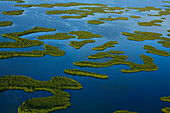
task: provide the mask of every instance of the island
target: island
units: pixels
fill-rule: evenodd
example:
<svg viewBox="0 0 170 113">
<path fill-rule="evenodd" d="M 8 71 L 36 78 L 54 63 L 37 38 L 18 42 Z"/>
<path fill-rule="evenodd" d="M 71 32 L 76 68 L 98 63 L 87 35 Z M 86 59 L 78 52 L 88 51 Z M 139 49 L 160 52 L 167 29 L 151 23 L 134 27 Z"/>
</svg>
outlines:
<svg viewBox="0 0 170 113">
<path fill-rule="evenodd" d="M 7 15 L 22 15 L 24 11 L 25 10 L 15 10 L 13 11 L 3 11 L 2 14 Z"/>
<path fill-rule="evenodd" d="M 102 24 L 106 22 L 99 20 L 90 20 L 88 21 L 87 22 L 87 23 L 92 24 L 93 24 L 97 25 Z"/>
<path fill-rule="evenodd" d="M 162 100 L 164 102 L 170 102 L 170 96 L 166 96 L 168 97 L 161 97 L 160 100 Z M 161 111 L 164 113 L 169 113 L 170 109 L 170 107 L 164 107 L 166 108 L 162 108 Z"/>
<path fill-rule="evenodd" d="M 141 16 L 130 15 L 129 17 L 137 19 L 137 18 L 141 18 Z"/>
<path fill-rule="evenodd" d="M 73 75 L 84 76 L 93 77 L 103 79 L 107 79 L 108 77 L 108 75 L 96 73 L 84 71 L 85 70 L 71 69 L 66 69 L 65 68 L 64 73 Z"/>
<path fill-rule="evenodd" d="M 107 18 L 99 18 L 99 20 L 101 20 L 112 21 L 117 20 L 128 20 L 128 18 L 127 17 L 123 17 L 111 18 L 110 16 Z"/>
<path fill-rule="evenodd" d="M 27 112 L 34 113 L 48 113 L 57 110 L 61 109 L 65 109 L 70 106 L 71 106 L 70 99 L 70 94 L 66 92 L 65 92 L 61 90 L 70 89 L 81 89 L 83 88 L 81 84 L 78 82 L 72 79 L 66 77 L 62 77 L 56 76 L 57 77 L 52 77 L 50 81 L 43 81 L 35 80 L 29 77 L 21 75 L 16 75 L 18 76 L 13 75 L 7 76 L 9 75 L 0 77 L 0 92 L 7 90 L 25 90 L 25 91 L 30 93 L 36 91 L 47 91 L 52 93 L 53 95 L 54 96 L 45 97 L 33 98 L 26 101 L 22 103 L 22 104 L 18 109 L 18 113 L 23 113 Z"/>
<path fill-rule="evenodd" d="M 118 57 L 103 63 L 90 61 L 79 61 L 72 63 L 76 66 L 83 67 L 92 67 L 96 68 L 103 67 L 109 67 L 114 65 L 118 65 L 123 64 L 121 65 L 126 65 L 130 66 L 130 69 L 122 69 L 121 72 L 128 73 L 130 73 L 142 71 L 155 71 L 159 68 L 158 67 L 157 65 L 153 63 L 153 61 L 152 57 L 147 56 L 142 54 L 142 55 L 139 56 L 142 58 L 142 59 L 144 63 L 145 64 L 139 64 L 128 61 L 125 60 Z"/>
<path fill-rule="evenodd" d="M 58 49 L 58 47 L 53 46 L 49 45 L 45 44 L 47 45 L 44 45 L 44 49 L 46 50 L 35 50 L 27 52 L 0 52 L 0 59 L 4 59 L 14 57 L 43 57 L 44 55 L 59 56 L 64 56 L 66 52 Z"/>
<path fill-rule="evenodd" d="M 147 45 L 146 45 L 142 48 L 148 50 L 145 52 L 150 53 L 162 56 L 166 56 L 166 57 L 170 55 L 170 53 L 166 51 L 162 50 L 159 50 L 154 47 Z"/>
<path fill-rule="evenodd" d="M 115 47 L 114 43 L 115 44 L 119 44 L 118 43 L 117 41 L 111 41 L 107 42 L 104 44 L 100 46 L 98 46 L 94 48 L 91 49 L 97 51 L 102 51 L 106 49 L 106 48 Z"/>
<path fill-rule="evenodd" d="M 149 22 L 138 22 L 138 25 L 143 26 L 161 26 L 161 24 L 155 24 L 158 23 L 162 23 L 164 21 L 160 20 L 153 20 Z"/>
<path fill-rule="evenodd" d="M 0 48 L 23 48 L 27 47 L 38 46 L 44 44 L 44 42 L 37 40 L 33 40 L 21 38 L 20 36 L 22 36 L 33 33 L 44 32 L 54 31 L 57 29 L 52 28 L 36 27 L 33 28 L 22 32 L 6 33 L 1 35 L 4 36 L 2 37 L 9 38 L 15 40 L 15 42 L 10 42 L 12 41 L 6 42 L 0 42 Z"/>
<path fill-rule="evenodd" d="M 136 113 L 138 112 L 134 112 L 125 110 L 119 110 L 112 113 Z"/>
<path fill-rule="evenodd" d="M 13 25 L 12 24 L 12 22 L 10 21 L 0 21 L 0 27 L 9 26 Z"/>
<path fill-rule="evenodd" d="M 79 49 L 86 44 L 91 43 L 95 43 L 95 40 L 84 40 L 82 41 L 70 41 L 70 44 L 68 44 L 76 49 Z"/>
<path fill-rule="evenodd" d="M 170 46 L 170 41 L 156 41 L 161 44 L 162 44 L 162 46 L 169 48 Z"/>
</svg>

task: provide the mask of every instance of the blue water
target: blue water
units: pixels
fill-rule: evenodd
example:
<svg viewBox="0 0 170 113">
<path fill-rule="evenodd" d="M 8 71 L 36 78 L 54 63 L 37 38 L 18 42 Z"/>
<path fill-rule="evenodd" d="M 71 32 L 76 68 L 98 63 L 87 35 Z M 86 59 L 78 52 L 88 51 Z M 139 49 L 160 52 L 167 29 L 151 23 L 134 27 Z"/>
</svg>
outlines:
<svg viewBox="0 0 170 113">
<path fill-rule="evenodd" d="M 146 27 L 138 26 L 137 21 L 149 21 L 155 19 L 159 19 L 162 17 L 150 17 L 146 15 L 157 11 L 145 12 L 140 13 L 135 10 L 120 15 L 118 14 L 98 14 L 81 19 L 61 19 L 59 15 L 46 15 L 45 11 L 57 9 L 73 9 L 78 7 L 60 8 L 62 7 L 46 8 L 35 8 L 37 7 L 28 8 L 14 7 L 15 2 L 0 1 L 0 11 L 16 10 L 25 9 L 24 15 L 14 16 L 2 15 L 0 12 L 0 21 L 8 20 L 13 22 L 13 25 L 9 27 L 0 27 L 0 34 L 27 30 L 37 26 L 43 27 L 56 28 L 56 32 L 40 33 L 29 34 L 21 37 L 29 39 L 36 39 L 37 36 L 48 34 L 54 34 L 58 32 L 66 33 L 67 32 L 77 30 L 89 31 L 103 36 L 103 38 L 95 38 L 96 42 L 88 44 L 77 50 L 70 46 L 69 45 L 69 41 L 78 39 L 60 40 L 43 40 L 45 44 L 57 46 L 62 50 L 66 51 L 66 56 L 58 57 L 47 56 L 34 58 L 28 57 L 15 57 L 7 59 L 0 59 L 0 76 L 9 75 L 25 75 L 37 80 L 50 80 L 51 77 L 56 76 L 64 76 L 75 79 L 81 83 L 84 88 L 80 90 L 65 90 L 71 94 L 71 98 L 72 106 L 64 110 L 55 111 L 54 113 L 111 113 L 116 110 L 124 110 L 124 109 L 141 113 L 160 113 L 162 108 L 170 106 L 170 103 L 162 102 L 159 97 L 166 96 L 170 96 L 170 86 L 169 82 L 170 78 L 170 57 L 164 57 L 147 53 L 146 50 L 142 49 L 144 45 L 150 45 L 160 49 L 170 52 L 170 50 L 157 43 L 157 40 L 153 41 L 145 41 L 139 42 L 127 40 L 126 36 L 121 35 L 121 32 L 148 31 L 162 33 L 165 37 L 167 33 L 166 30 L 170 28 L 170 16 L 162 16 L 166 18 L 160 27 L 156 26 L 150 27 Z M 73 62 L 78 61 L 94 61 L 89 59 L 88 56 L 98 52 L 92 50 L 91 48 L 95 47 L 111 40 L 120 42 L 113 48 L 109 48 L 103 51 L 117 50 L 124 51 L 130 61 L 142 64 L 143 62 L 139 56 L 139 55 L 144 54 L 153 58 L 155 64 L 160 68 L 154 72 L 142 72 L 126 74 L 127 73 L 121 73 L 121 69 L 128 69 L 130 66 L 119 65 L 103 68 L 92 68 L 86 67 L 80 68 L 73 65 Z M 25 91 L 13 90 L 9 90 L 1 93 L 0 100 L 0 113 L 16 113 L 19 106 L 26 100 L 37 97 L 44 97 L 52 95 L 48 92 L 41 91 L 37 91 L 33 93 L 26 93 Z M 161 0 L 108 0 L 83 0 L 84 3 L 102 3 L 110 6 L 127 7 L 137 7 L 154 6 L 160 8 L 164 8 L 161 6 L 166 4 L 161 2 Z M 105 74 L 106 74 L 110 77 L 106 80 L 98 79 L 87 77 L 74 76 L 65 74 L 63 70 L 69 68 L 75 68 Z M 127 17 L 130 15 L 138 15 L 143 17 L 140 19 L 134 19 L 130 17 L 128 21 L 122 20 L 114 21 L 99 25 L 95 25 L 87 24 L 86 21 L 92 19 L 97 19 L 100 17 L 106 17 L 110 15 L 114 17 L 122 16 Z M 58 0 L 26 0 L 26 4 L 32 3 L 37 4 L 42 3 L 81 2 L 78 0 L 64 0 L 66 1 Z M 43 45 L 36 47 L 12 49 L 0 48 L 0 51 L 20 51 L 43 50 Z M 0 36 L 0 41 L 12 41 L 14 40 L 7 39 Z M 95 61 L 104 62 L 110 60 L 109 58 L 105 59 L 99 59 Z"/>
</svg>

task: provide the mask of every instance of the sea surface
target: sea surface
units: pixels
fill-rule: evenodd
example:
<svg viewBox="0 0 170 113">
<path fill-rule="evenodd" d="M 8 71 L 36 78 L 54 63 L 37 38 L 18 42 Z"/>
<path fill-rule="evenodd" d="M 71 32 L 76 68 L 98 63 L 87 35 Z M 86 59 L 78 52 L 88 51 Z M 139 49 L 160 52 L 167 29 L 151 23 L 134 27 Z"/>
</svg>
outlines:
<svg viewBox="0 0 170 113">
<path fill-rule="evenodd" d="M 14 41 L 3 37 L 1 35 L 2 34 L 22 31 L 30 29 L 36 26 L 43 27 L 56 28 L 56 31 L 51 32 L 37 33 L 22 36 L 22 38 L 37 40 L 36 37 L 43 35 L 59 33 L 66 33 L 70 31 L 87 31 L 104 36 L 101 38 L 93 38 L 97 42 L 87 44 L 80 49 L 76 49 L 70 46 L 69 45 L 70 41 L 76 41 L 79 39 L 59 40 L 43 40 L 45 44 L 48 44 L 56 46 L 60 49 L 66 51 L 66 55 L 61 57 L 54 57 L 49 55 L 42 57 L 15 57 L 7 59 L 0 59 L 0 76 L 9 75 L 25 75 L 37 80 L 48 81 L 54 76 L 62 76 L 71 78 L 78 81 L 83 85 L 83 89 L 77 90 L 66 90 L 71 96 L 71 106 L 64 110 L 55 111 L 52 113 L 112 113 L 116 110 L 124 110 L 135 111 L 141 113 L 161 113 L 161 109 L 165 107 L 170 107 L 170 103 L 163 102 L 159 99 L 164 96 L 170 96 L 170 57 L 165 57 L 147 53 L 143 48 L 144 45 L 150 45 L 162 50 L 170 52 L 170 49 L 164 47 L 160 44 L 157 43 L 157 40 L 153 41 L 142 41 L 140 42 L 127 40 L 127 36 L 121 35 L 121 32 L 125 32 L 144 31 L 162 33 L 166 38 L 168 28 L 170 30 L 170 15 L 162 16 L 166 18 L 163 23 L 160 24 L 163 26 L 138 26 L 137 22 L 141 21 L 150 21 L 155 19 L 159 19 L 162 17 L 151 16 L 147 16 L 147 14 L 155 14 L 159 11 L 141 12 L 137 12 L 137 10 L 133 10 L 122 14 L 102 14 L 98 13 L 94 16 L 88 15 L 90 16 L 80 19 L 61 19 L 59 15 L 47 15 L 45 11 L 55 10 L 74 9 L 79 7 L 57 7 L 51 8 L 33 7 L 29 8 L 15 7 L 16 2 L 8 1 L 0 1 L 0 11 L 19 10 L 24 9 L 25 11 L 22 15 L 14 16 L 4 15 L 0 12 L 0 21 L 12 21 L 14 25 L 7 27 L 0 27 L 0 40 L 1 42 L 8 41 Z M 155 64 L 160 68 L 156 71 L 148 72 L 143 71 L 135 73 L 122 73 L 120 69 L 129 69 L 129 66 L 123 65 L 117 65 L 101 68 L 83 67 L 81 68 L 73 65 L 73 62 L 78 61 L 90 61 L 105 62 L 111 59 L 109 58 L 100 59 L 94 60 L 88 59 L 88 56 L 98 52 L 91 49 L 108 41 L 118 41 L 119 44 L 112 48 L 108 48 L 103 51 L 108 51 L 115 50 L 124 51 L 127 56 L 129 61 L 142 64 L 143 62 L 139 55 L 143 54 L 152 57 Z M 32 98 L 52 96 L 51 93 L 43 91 L 36 91 L 33 93 L 29 93 L 19 90 L 8 90 L 1 93 L 0 100 L 0 113 L 17 113 L 19 106 L 25 101 Z M 166 3 L 162 3 L 161 0 L 82 0 L 84 1 L 74 0 L 26 0 L 25 4 L 56 3 L 80 2 L 81 3 L 100 3 L 115 7 L 138 7 L 153 6 L 159 8 L 166 9 L 161 5 L 169 5 Z M 79 69 L 108 75 L 109 79 L 98 79 L 90 77 L 73 76 L 64 73 L 64 69 Z M 106 17 L 108 16 L 117 17 L 121 16 L 130 18 L 129 20 L 106 21 L 106 24 L 97 25 L 87 24 L 87 20 L 97 19 L 100 17 Z M 26 48 L 0 48 L 0 51 L 22 51 L 43 50 L 43 45 Z M 143 17 L 140 19 L 133 19 L 128 16 L 131 15 L 137 15 Z"/>
</svg>

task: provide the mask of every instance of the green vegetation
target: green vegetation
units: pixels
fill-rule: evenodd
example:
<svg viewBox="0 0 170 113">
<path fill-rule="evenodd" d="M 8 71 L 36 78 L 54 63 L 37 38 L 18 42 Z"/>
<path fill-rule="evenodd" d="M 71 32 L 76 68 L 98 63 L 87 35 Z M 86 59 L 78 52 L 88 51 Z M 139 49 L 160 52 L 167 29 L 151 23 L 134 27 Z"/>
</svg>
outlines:
<svg viewBox="0 0 170 113">
<path fill-rule="evenodd" d="M 59 50 L 58 47 L 53 46 L 49 45 L 45 44 L 47 45 L 44 45 L 44 47 L 45 51 L 41 50 L 36 50 L 28 52 L 0 52 L 0 59 L 2 59 L 14 57 L 43 57 L 44 55 L 59 56 L 64 56 L 65 55 L 65 51 Z"/>
<path fill-rule="evenodd" d="M 101 51 L 107 49 L 105 48 L 115 47 L 114 43 L 115 44 L 119 44 L 118 43 L 117 41 L 110 41 L 100 46 L 98 46 L 94 48 L 92 48 L 92 50 Z"/>
<path fill-rule="evenodd" d="M 12 22 L 10 21 L 0 21 L 0 27 L 9 26 L 13 25 L 12 24 Z"/>
<path fill-rule="evenodd" d="M 88 21 L 87 22 L 87 23 L 92 24 L 97 24 L 95 25 L 106 23 L 104 21 L 96 20 L 90 20 Z"/>
<path fill-rule="evenodd" d="M 24 10 L 15 10 L 13 11 L 3 11 L 2 14 L 7 15 L 19 15 L 23 14 Z"/>
<path fill-rule="evenodd" d="M 155 24 L 158 23 L 162 23 L 164 21 L 160 20 L 153 20 L 149 22 L 138 22 L 138 25 L 143 26 L 161 26 L 161 24 Z"/>
<path fill-rule="evenodd" d="M 113 112 L 114 113 L 136 113 L 138 112 L 133 112 L 125 110 L 121 110 Z"/>
<path fill-rule="evenodd" d="M 48 4 L 47 3 L 41 4 L 29 4 L 15 5 L 16 6 L 28 8 L 31 7 L 46 7 L 50 8 L 57 7 L 64 7 L 77 6 L 106 6 L 108 5 L 101 4 L 97 4 L 83 3 L 69 2 L 71 3 L 62 3 Z"/>
<path fill-rule="evenodd" d="M 162 44 L 162 46 L 169 48 L 170 46 L 170 41 L 156 41 L 161 44 Z"/>
<path fill-rule="evenodd" d="M 160 39 L 163 40 L 170 41 L 170 38 L 162 37 L 161 38 L 162 34 L 158 33 L 150 32 L 134 31 L 134 33 L 122 32 L 122 35 L 129 36 L 127 39 L 137 41 L 152 40 Z"/>
<path fill-rule="evenodd" d="M 125 10 L 125 12 L 131 11 L 132 10 L 127 10 L 129 9 Z"/>
<path fill-rule="evenodd" d="M 162 50 L 159 50 L 154 47 L 147 45 L 146 45 L 142 48 L 148 50 L 145 52 L 150 53 L 162 56 L 166 56 L 166 57 L 170 55 L 170 53 L 166 51 Z"/>
<path fill-rule="evenodd" d="M 86 44 L 91 43 L 95 43 L 95 40 L 85 40 L 83 41 L 70 41 L 70 44 L 68 44 L 76 49 L 79 49 Z"/>
<path fill-rule="evenodd" d="M 92 55 L 88 56 L 89 59 L 99 59 L 108 57 L 112 58 L 116 58 L 124 60 L 128 58 L 128 56 L 122 55 L 113 55 L 108 53 L 110 52 L 106 53 L 108 52 L 99 52 L 99 53 Z"/>
<path fill-rule="evenodd" d="M 64 40 L 72 38 L 77 38 L 75 36 L 71 36 L 67 34 L 69 33 L 57 33 L 53 35 L 44 35 L 36 38 L 39 39 L 51 39 L 60 40 Z"/>
<path fill-rule="evenodd" d="M 124 52 L 122 51 L 108 51 L 108 53 L 117 54 L 124 54 Z"/>
<path fill-rule="evenodd" d="M 102 67 L 108 67 L 114 65 L 119 65 L 121 64 L 130 66 L 130 69 L 122 69 L 121 72 L 128 73 L 130 73 L 142 71 L 155 71 L 159 68 L 158 67 L 157 65 L 153 63 L 153 59 L 151 57 L 143 55 L 140 55 L 140 56 L 142 59 L 144 63 L 145 64 L 139 64 L 128 61 L 125 61 L 125 60 L 118 57 L 106 62 L 102 63 L 90 61 L 79 61 L 72 63 L 76 66 L 85 67 L 93 67 L 97 68 Z"/>
<path fill-rule="evenodd" d="M 19 37 L 21 36 L 33 33 L 44 32 L 55 31 L 55 29 L 53 28 L 35 27 L 34 28 L 21 32 L 10 33 L 2 34 L 3 37 L 9 38 L 14 40 L 17 42 L 0 42 L 0 48 L 22 48 L 27 47 L 38 46 L 44 44 L 44 42 L 36 40 L 32 40 L 26 39 Z"/>
<path fill-rule="evenodd" d="M 81 89 L 82 87 L 82 85 L 78 82 L 72 79 L 70 79 L 66 77 L 52 77 L 50 81 L 41 81 L 35 80 L 29 77 L 20 75 L 16 76 L 12 75 L 13 76 L 6 76 L 0 77 L 0 92 L 7 90 L 25 90 L 26 92 L 43 91 L 47 91 L 52 93 L 54 95 L 52 96 L 46 97 L 42 97 L 30 99 L 22 103 L 22 104 L 18 109 L 18 113 L 48 113 L 57 110 L 61 109 L 65 109 L 71 105 L 70 100 L 70 94 L 69 94 L 66 92 L 65 92 L 61 90 L 68 89 Z"/>
<path fill-rule="evenodd" d="M 94 34 L 90 32 L 86 31 L 70 31 L 69 34 L 77 35 L 78 36 L 77 39 L 84 39 L 97 38 L 102 38 L 102 36 L 97 34 Z"/>
<path fill-rule="evenodd" d="M 165 3 L 170 3 L 170 1 L 161 1 Z"/>
<path fill-rule="evenodd" d="M 101 20 L 111 21 L 118 20 L 128 20 L 128 18 L 126 17 L 121 17 L 113 18 L 110 17 L 106 18 L 98 18 Z"/>
<path fill-rule="evenodd" d="M 141 16 L 130 15 L 129 17 L 134 18 L 141 18 Z"/>
<path fill-rule="evenodd" d="M 161 16 L 166 15 L 170 15 L 170 9 L 165 9 L 165 11 L 159 11 L 158 14 L 154 15 L 150 14 L 147 15 L 149 16 Z"/>
<path fill-rule="evenodd" d="M 89 72 L 83 70 L 73 69 L 68 69 L 64 70 L 65 73 L 73 75 L 85 76 L 98 78 L 102 79 L 106 79 L 109 77 L 106 75 L 97 73 Z"/>
<path fill-rule="evenodd" d="M 137 12 L 149 11 L 154 10 L 158 10 L 159 11 L 163 9 L 153 7 L 151 6 L 146 6 L 145 8 L 135 7 L 126 7 L 129 9 L 137 9 L 139 11 Z"/>
<path fill-rule="evenodd" d="M 168 97 L 161 97 L 160 100 L 162 100 L 164 102 L 170 102 L 170 96 L 166 96 Z M 168 107 L 164 107 L 166 108 L 162 108 L 161 111 L 164 113 L 169 113 L 170 112 L 170 108 Z"/>
<path fill-rule="evenodd" d="M 161 19 L 165 19 L 167 18 L 161 17 Z"/>
</svg>

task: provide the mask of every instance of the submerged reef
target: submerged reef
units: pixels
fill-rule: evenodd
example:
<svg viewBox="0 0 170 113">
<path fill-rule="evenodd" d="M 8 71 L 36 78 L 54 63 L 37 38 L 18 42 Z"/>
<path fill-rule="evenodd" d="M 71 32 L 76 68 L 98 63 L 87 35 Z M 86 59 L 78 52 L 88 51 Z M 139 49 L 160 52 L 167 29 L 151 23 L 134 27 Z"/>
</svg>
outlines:
<svg viewBox="0 0 170 113">
<path fill-rule="evenodd" d="M 41 4 L 29 4 L 15 5 L 16 6 L 28 8 L 31 7 L 46 7 L 50 8 L 57 7 L 64 7 L 77 6 L 106 6 L 108 5 L 100 4 L 94 4 L 90 3 L 92 4 L 88 3 L 81 3 L 71 2 L 69 3 L 61 3 L 49 4 L 45 3 Z"/>
<path fill-rule="evenodd" d="M 99 18 L 99 20 L 101 20 L 112 21 L 117 20 L 128 20 L 128 18 L 126 17 L 121 17 L 113 18 L 109 17 L 107 18 Z"/>
<path fill-rule="evenodd" d="M 13 25 L 12 24 L 12 22 L 10 21 L 0 21 L 0 27 L 9 26 Z"/>
<path fill-rule="evenodd" d="M 68 44 L 76 49 L 79 49 L 86 44 L 91 43 L 95 43 L 95 40 L 85 40 L 83 41 L 70 41 L 70 44 Z"/>
<path fill-rule="evenodd" d="M 160 20 L 153 20 L 149 22 L 138 22 L 138 25 L 143 26 L 161 26 L 161 24 L 155 24 L 158 23 L 162 23 L 164 21 Z"/>
<path fill-rule="evenodd" d="M 115 44 L 119 44 L 118 43 L 117 41 L 110 41 L 100 46 L 98 46 L 94 48 L 92 48 L 92 50 L 101 51 L 105 50 L 106 48 L 115 47 L 114 43 Z"/>
<path fill-rule="evenodd" d="M 138 41 L 151 40 L 162 39 L 160 40 L 170 41 L 170 38 L 162 37 L 161 38 L 162 34 L 158 33 L 150 32 L 134 31 L 134 33 L 122 32 L 122 35 L 129 36 L 127 39 L 130 40 Z"/>
<path fill-rule="evenodd" d="M 130 15 L 129 17 L 133 18 L 137 18 L 135 19 L 140 18 L 142 17 L 140 16 Z"/>
<path fill-rule="evenodd" d="M 98 20 L 90 20 L 88 21 L 87 22 L 87 23 L 92 24 L 96 24 L 97 25 L 105 23 L 104 21 Z"/>
<path fill-rule="evenodd" d="M 45 44 L 47 45 L 44 45 L 44 47 L 45 51 L 41 50 L 35 50 L 28 52 L 0 52 L 0 59 L 4 59 L 14 57 L 43 57 L 44 55 L 59 56 L 64 56 L 65 55 L 65 51 L 59 50 L 58 47 L 53 46 L 49 45 Z"/>
<path fill-rule="evenodd" d="M 121 110 L 113 112 L 114 113 L 136 113 L 138 112 L 134 112 L 125 110 Z"/>
<path fill-rule="evenodd" d="M 90 32 L 86 31 L 70 31 L 69 34 L 76 35 L 78 36 L 77 39 L 85 39 L 98 38 L 102 38 L 102 36 L 97 34 L 94 34 Z"/>
<path fill-rule="evenodd" d="M 22 103 L 22 104 L 18 109 L 18 113 L 48 113 L 57 110 L 61 109 L 65 109 L 70 106 L 71 106 L 70 99 L 70 94 L 66 92 L 65 92 L 61 90 L 70 89 L 81 89 L 82 87 L 82 85 L 78 82 L 72 79 L 65 77 L 61 77 L 55 76 L 57 77 L 52 77 L 50 81 L 41 81 L 35 80 L 29 77 L 20 75 L 14 76 L 16 75 L 12 75 L 10 76 L 6 76 L 0 77 L 0 92 L 7 90 L 25 90 L 25 91 L 30 93 L 36 91 L 47 91 L 52 93 L 53 95 L 54 96 L 45 97 L 33 98 L 26 101 Z"/>
<path fill-rule="evenodd" d="M 166 51 L 162 50 L 159 50 L 154 47 L 147 45 L 146 45 L 142 48 L 148 50 L 145 52 L 150 53 L 162 56 L 166 56 L 166 57 L 170 55 L 170 53 Z"/>
<path fill-rule="evenodd" d="M 15 10 L 13 11 L 3 11 L 2 14 L 7 15 L 19 15 L 23 14 L 24 10 Z"/>
<path fill-rule="evenodd" d="M 121 64 L 130 66 L 130 69 L 122 69 L 121 72 L 128 73 L 130 73 L 142 71 L 155 71 L 159 68 L 158 67 L 157 65 L 153 63 L 153 59 L 151 57 L 144 55 L 140 55 L 140 56 L 142 59 L 144 63 L 145 64 L 139 64 L 128 61 L 125 60 L 118 57 L 111 60 L 103 63 L 90 61 L 79 61 L 72 63 L 76 66 L 83 67 L 93 67 L 97 68 L 102 67 L 108 67 L 114 65 L 119 65 Z"/>
<path fill-rule="evenodd" d="M 0 48 L 23 48 L 27 47 L 38 46 L 44 44 L 44 42 L 36 40 L 25 39 L 20 37 L 21 36 L 33 33 L 44 32 L 55 31 L 55 29 L 53 28 L 35 27 L 33 28 L 22 32 L 8 33 L 2 34 L 3 37 L 9 38 L 14 40 L 17 42 L 0 42 Z"/>
<path fill-rule="evenodd" d="M 107 79 L 108 77 L 108 75 L 101 74 L 97 73 L 89 72 L 83 70 L 73 69 L 68 69 L 64 70 L 64 73 L 71 74 L 72 75 L 85 76 L 98 78 L 103 79 Z"/>
<path fill-rule="evenodd" d="M 57 33 L 53 35 L 44 35 L 36 38 L 39 39 L 51 39 L 60 40 L 64 40 L 72 38 L 77 38 L 74 36 L 68 35 L 68 33 Z"/>
</svg>

